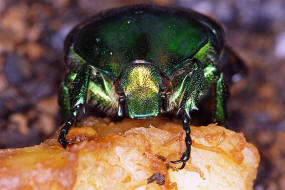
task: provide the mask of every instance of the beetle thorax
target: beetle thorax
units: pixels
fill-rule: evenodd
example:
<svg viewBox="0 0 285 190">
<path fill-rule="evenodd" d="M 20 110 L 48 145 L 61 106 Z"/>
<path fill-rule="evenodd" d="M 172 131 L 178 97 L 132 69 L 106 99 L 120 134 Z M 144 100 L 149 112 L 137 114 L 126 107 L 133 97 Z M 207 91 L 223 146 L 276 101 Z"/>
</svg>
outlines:
<svg viewBox="0 0 285 190">
<path fill-rule="evenodd" d="M 129 117 L 134 118 L 142 118 L 155 117 L 160 112 L 159 95 L 160 85 L 162 80 L 158 69 L 155 65 L 142 60 L 136 60 L 127 66 L 121 76 L 120 81 L 120 87 L 123 92 L 126 99 L 126 106 Z"/>
</svg>

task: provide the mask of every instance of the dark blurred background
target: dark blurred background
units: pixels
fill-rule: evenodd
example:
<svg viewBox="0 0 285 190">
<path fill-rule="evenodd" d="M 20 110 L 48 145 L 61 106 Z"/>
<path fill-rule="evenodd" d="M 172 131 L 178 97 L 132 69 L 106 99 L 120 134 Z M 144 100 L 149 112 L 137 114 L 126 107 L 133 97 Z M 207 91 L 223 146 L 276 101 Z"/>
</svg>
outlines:
<svg viewBox="0 0 285 190">
<path fill-rule="evenodd" d="M 228 126 L 236 131 L 243 131 L 249 141 L 257 146 L 262 156 L 262 160 L 255 186 L 255 190 L 274 190 L 285 189 L 285 77 L 285 0 L 279 0 L 153 0 L 146 1 L 138 0 L 103 0 L 20 0 L 0 0 L 0 148 L 20 147 L 38 144 L 44 139 L 53 134 L 58 126 L 59 119 L 58 114 L 57 95 L 59 85 L 64 76 L 63 50 L 63 40 L 72 27 L 76 24 L 102 10 L 131 4 L 144 3 L 178 6 L 191 8 L 210 16 L 220 22 L 224 28 L 228 44 L 244 59 L 249 69 L 249 75 L 231 87 L 231 98 L 228 105 L 229 117 Z"/>
</svg>

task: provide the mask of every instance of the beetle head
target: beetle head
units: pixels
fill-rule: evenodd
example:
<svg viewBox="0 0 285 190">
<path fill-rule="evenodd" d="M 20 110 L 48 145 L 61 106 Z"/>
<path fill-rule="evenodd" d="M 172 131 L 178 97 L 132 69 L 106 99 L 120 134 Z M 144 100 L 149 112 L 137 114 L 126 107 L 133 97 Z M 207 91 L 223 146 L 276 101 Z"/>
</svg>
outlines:
<svg viewBox="0 0 285 190">
<path fill-rule="evenodd" d="M 121 76 L 118 82 L 119 82 L 117 93 L 125 99 L 119 99 L 119 110 L 118 114 L 120 115 L 120 100 L 123 101 L 125 110 L 128 114 L 130 118 L 134 118 L 139 119 L 153 117 L 157 116 L 161 109 L 161 90 L 163 87 L 163 79 L 157 66 L 151 63 L 145 62 L 146 61 L 137 60 L 127 66 L 121 74 Z"/>
</svg>

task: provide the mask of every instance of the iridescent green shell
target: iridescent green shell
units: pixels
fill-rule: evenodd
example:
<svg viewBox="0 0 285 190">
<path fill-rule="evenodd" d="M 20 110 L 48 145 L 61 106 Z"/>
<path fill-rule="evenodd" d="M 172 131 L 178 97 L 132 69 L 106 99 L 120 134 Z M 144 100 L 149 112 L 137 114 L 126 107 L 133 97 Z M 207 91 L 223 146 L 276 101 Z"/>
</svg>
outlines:
<svg viewBox="0 0 285 190">
<path fill-rule="evenodd" d="M 185 60 L 197 56 L 204 59 L 203 64 L 207 65 L 210 62 L 217 60 L 223 47 L 222 31 L 218 25 L 210 19 L 194 11 L 181 9 L 151 6 L 133 6 L 116 10 L 112 10 L 99 15 L 76 27 L 69 37 L 67 43 L 68 56 L 72 49 L 73 53 L 71 58 L 75 56 L 74 52 L 87 62 L 106 74 L 113 80 L 117 78 L 126 66 L 128 64 L 136 60 L 144 60 L 156 64 L 164 74 L 168 75 Z"/>
</svg>

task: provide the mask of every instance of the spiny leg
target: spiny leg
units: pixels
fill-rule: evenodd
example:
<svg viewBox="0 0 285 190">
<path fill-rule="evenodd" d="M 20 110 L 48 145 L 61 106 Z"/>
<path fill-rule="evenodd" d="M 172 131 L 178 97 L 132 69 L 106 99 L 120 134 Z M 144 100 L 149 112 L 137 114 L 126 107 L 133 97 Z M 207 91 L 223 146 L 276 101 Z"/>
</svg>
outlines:
<svg viewBox="0 0 285 190">
<path fill-rule="evenodd" d="M 90 74 L 90 70 L 88 66 L 84 65 L 80 71 L 77 74 L 75 78 L 72 82 L 73 87 L 72 88 L 71 96 L 70 100 L 70 104 L 66 103 L 64 105 L 63 109 L 69 109 L 68 106 L 71 108 L 70 111 L 70 117 L 65 121 L 65 125 L 61 129 L 58 139 L 59 142 L 65 149 L 67 144 L 72 144 L 66 140 L 66 136 L 70 128 L 74 123 L 83 109 L 84 112 L 84 107 L 86 102 L 87 96 L 88 86 Z M 66 94 L 64 95 L 63 93 L 62 97 L 66 96 Z M 67 101 L 67 99 L 64 100 Z"/>
<path fill-rule="evenodd" d="M 60 89 L 58 103 L 59 104 L 62 118 L 62 122 L 61 124 L 66 122 L 71 116 L 70 101 L 70 95 L 69 91 L 70 91 L 66 83 L 70 81 L 65 81 L 61 84 Z M 66 75 L 68 76 L 70 73 Z"/>
<path fill-rule="evenodd" d="M 60 132 L 58 139 L 59 143 L 64 147 L 62 148 L 66 148 L 67 144 L 72 144 L 72 143 L 67 141 L 66 139 L 66 135 L 67 135 L 70 128 L 74 123 L 81 108 L 82 108 L 82 104 L 78 105 L 72 110 L 72 116 L 70 118 L 61 129 Z"/>
<path fill-rule="evenodd" d="M 190 111 L 199 109 L 196 106 L 196 105 L 204 90 L 205 81 L 204 76 L 204 72 L 201 66 L 201 63 L 197 60 L 195 59 L 190 61 L 194 62 L 193 63 L 193 67 L 191 70 L 190 74 L 186 75 L 186 76 L 183 80 L 182 85 L 179 89 L 183 89 L 181 93 L 182 98 L 180 102 L 180 107 L 177 113 L 177 116 L 182 115 L 183 128 L 186 133 L 185 141 L 186 145 L 186 150 L 183 154 L 180 160 L 174 161 L 171 162 L 176 164 L 181 163 L 182 163 L 182 167 L 181 165 L 180 169 L 183 169 L 185 166 L 190 157 L 192 140 L 191 141 L 190 130 Z"/>
<path fill-rule="evenodd" d="M 218 123 L 222 123 L 225 122 L 226 116 L 227 118 L 226 111 L 226 102 L 229 95 L 228 91 L 228 87 L 225 81 L 223 74 L 221 73 L 218 80 L 217 81 L 216 86 L 216 90 L 215 111 L 214 115 L 215 119 Z"/>
<path fill-rule="evenodd" d="M 97 105 L 101 105 L 98 107 L 108 115 L 115 115 L 119 108 L 118 101 L 117 101 L 119 98 L 115 92 L 114 82 L 107 76 L 102 73 L 101 73 L 93 66 L 88 66 L 91 68 L 91 72 L 88 87 L 88 95 L 87 102 L 92 101 Z M 119 103 L 124 101 L 122 100 L 121 102 L 119 99 Z"/>
<path fill-rule="evenodd" d="M 172 163 L 177 164 L 181 163 L 182 161 L 182 166 L 178 169 L 183 169 L 185 166 L 187 161 L 189 160 L 191 151 L 192 140 L 190 135 L 191 131 L 190 126 L 190 119 L 188 114 L 187 114 L 184 109 L 183 113 L 184 111 L 183 117 L 182 115 L 183 128 L 186 134 L 185 138 L 186 150 L 183 154 L 180 160 L 175 161 L 171 161 Z"/>
</svg>

